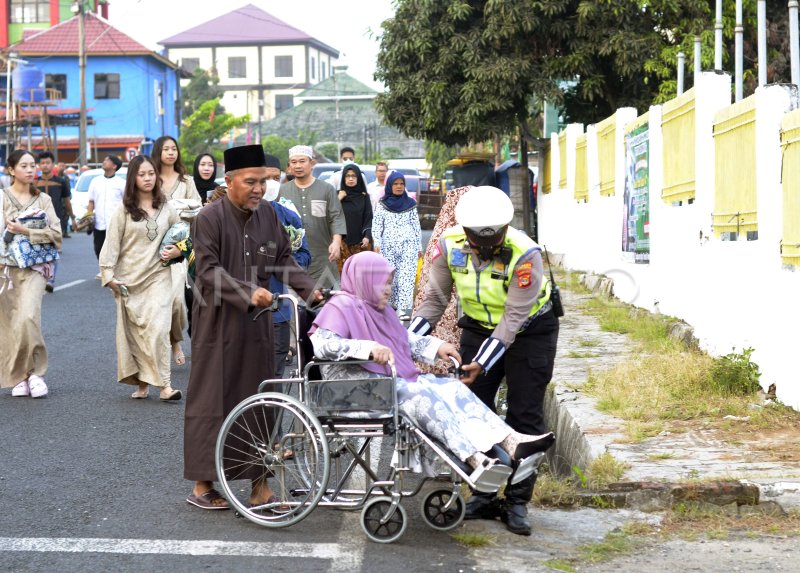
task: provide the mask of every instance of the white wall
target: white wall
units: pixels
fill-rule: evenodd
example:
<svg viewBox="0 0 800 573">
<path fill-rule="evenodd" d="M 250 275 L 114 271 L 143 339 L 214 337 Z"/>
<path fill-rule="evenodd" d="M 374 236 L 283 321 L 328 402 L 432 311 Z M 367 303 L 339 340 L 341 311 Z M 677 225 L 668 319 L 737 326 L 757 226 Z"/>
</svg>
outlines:
<svg viewBox="0 0 800 573">
<path fill-rule="evenodd" d="M 218 47 L 216 50 L 217 68 L 220 81 L 220 86 L 228 86 L 249 85 L 258 84 L 259 77 L 258 62 L 258 47 L 252 46 L 238 46 L 236 47 Z M 242 78 L 231 78 L 229 74 L 229 58 L 233 57 L 246 58 L 246 76 Z"/>
<path fill-rule="evenodd" d="M 796 325 L 800 323 L 800 273 L 782 269 L 779 244 L 782 233 L 780 124 L 783 114 L 792 107 L 788 90 L 781 86 L 758 88 L 756 113 L 758 240 L 723 242 L 711 237 L 711 215 L 714 203 L 714 147 L 711 129 L 714 113 L 730 103 L 730 77 L 706 72 L 697 84 L 697 187 L 695 204 L 674 207 L 662 201 L 664 144 L 661 131 L 661 106 L 650 108 L 650 264 L 636 264 L 623 261 L 621 249 L 623 207 L 619 171 L 615 196 L 599 197 L 593 167 L 590 171 L 589 202 L 577 203 L 573 197 L 575 138 L 571 133 L 579 133 L 580 126 L 568 126 L 567 158 L 559 157 L 556 137 L 551 137 L 552 193 L 539 195 L 540 240 L 550 251 L 565 254 L 564 263 L 568 269 L 605 274 L 615 279 L 615 296 L 637 306 L 681 318 L 693 326 L 702 348 L 717 356 L 748 347 L 756 349 L 752 359 L 761 367 L 763 389 L 775 383 L 779 400 L 800 410 L 800 380 L 795 369 L 798 343 Z M 568 161 L 568 189 L 558 189 L 560 160 Z M 593 142 L 586 151 L 597 153 Z M 617 147 L 617 157 L 625 148 Z"/>
<path fill-rule="evenodd" d="M 301 45 L 293 45 L 289 46 L 264 46 L 261 48 L 262 52 L 262 67 L 263 81 L 266 85 L 275 83 L 291 85 L 306 82 L 306 70 L 305 47 Z M 275 56 L 292 56 L 292 76 L 288 77 L 276 77 L 275 72 Z"/>
</svg>

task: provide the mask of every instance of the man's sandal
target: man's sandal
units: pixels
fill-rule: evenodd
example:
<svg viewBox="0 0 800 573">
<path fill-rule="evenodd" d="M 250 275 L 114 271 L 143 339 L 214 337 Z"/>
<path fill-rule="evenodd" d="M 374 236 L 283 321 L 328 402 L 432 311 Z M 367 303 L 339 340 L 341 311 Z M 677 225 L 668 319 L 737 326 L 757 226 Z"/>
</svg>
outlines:
<svg viewBox="0 0 800 573">
<path fill-rule="evenodd" d="M 229 504 L 219 492 L 212 488 L 200 495 L 191 494 L 185 501 L 202 509 L 211 510 L 224 510 L 229 509 Z"/>
</svg>

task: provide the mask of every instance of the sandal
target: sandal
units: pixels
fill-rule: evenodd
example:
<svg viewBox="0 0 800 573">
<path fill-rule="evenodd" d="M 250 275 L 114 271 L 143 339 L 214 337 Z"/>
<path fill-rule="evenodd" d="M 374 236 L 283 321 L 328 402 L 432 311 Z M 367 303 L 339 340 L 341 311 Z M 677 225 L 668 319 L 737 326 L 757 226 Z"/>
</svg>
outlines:
<svg viewBox="0 0 800 573">
<path fill-rule="evenodd" d="M 136 391 L 131 394 L 131 398 L 136 399 L 147 399 L 149 392 L 149 385 L 143 387 L 139 386 Z"/>
<path fill-rule="evenodd" d="M 179 344 L 178 345 L 176 350 L 174 346 L 172 352 L 176 365 L 184 365 L 186 361 L 185 355 Z"/>
<path fill-rule="evenodd" d="M 14 386 L 11 392 L 11 396 L 16 397 L 26 397 L 30 396 L 30 390 L 27 378 L 15 386 Z"/>
<path fill-rule="evenodd" d="M 268 512 L 276 514 L 283 514 L 288 512 L 292 509 L 291 505 L 285 504 L 277 495 L 271 495 L 267 500 L 261 503 L 257 503 L 249 502 L 249 509 L 259 512 Z"/>
<path fill-rule="evenodd" d="M 47 396 L 48 392 L 48 388 L 43 379 L 39 376 L 31 374 L 28 379 L 28 385 L 31 398 L 42 398 Z"/>
<path fill-rule="evenodd" d="M 200 495 L 191 494 L 185 501 L 202 509 L 211 510 L 225 510 L 230 508 L 229 504 L 219 492 L 212 488 Z"/>
<path fill-rule="evenodd" d="M 165 401 L 176 401 L 182 399 L 182 394 L 180 390 L 176 390 L 169 387 L 164 387 L 160 392 L 160 400 Z"/>
</svg>

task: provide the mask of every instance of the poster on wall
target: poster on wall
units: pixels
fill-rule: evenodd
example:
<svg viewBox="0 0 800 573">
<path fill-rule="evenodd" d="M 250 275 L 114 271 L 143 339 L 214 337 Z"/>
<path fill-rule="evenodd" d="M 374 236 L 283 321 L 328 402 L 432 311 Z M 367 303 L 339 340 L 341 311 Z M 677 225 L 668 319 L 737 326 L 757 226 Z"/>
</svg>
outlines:
<svg viewBox="0 0 800 573">
<path fill-rule="evenodd" d="M 623 226 L 622 231 L 622 247 L 623 257 L 626 261 L 644 264 L 650 263 L 649 226 L 649 125 L 646 123 L 626 135 L 626 161 Z"/>
</svg>

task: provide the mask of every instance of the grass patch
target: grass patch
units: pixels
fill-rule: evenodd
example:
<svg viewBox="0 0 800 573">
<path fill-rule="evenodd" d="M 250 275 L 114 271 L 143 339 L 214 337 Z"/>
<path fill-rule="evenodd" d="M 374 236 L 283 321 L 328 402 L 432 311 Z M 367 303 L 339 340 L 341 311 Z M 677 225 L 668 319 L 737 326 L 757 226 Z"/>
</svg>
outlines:
<svg viewBox="0 0 800 573">
<path fill-rule="evenodd" d="M 646 311 L 618 301 L 601 298 L 590 298 L 581 305 L 586 312 L 595 316 L 598 320 L 601 330 L 628 335 L 644 352 L 660 352 L 671 349 L 675 350 L 683 349 L 683 343 L 670 337 L 668 333 L 671 325 L 676 322 L 675 318 L 664 315 L 655 315 Z"/>
<path fill-rule="evenodd" d="M 579 546 L 580 557 L 582 561 L 590 563 L 596 563 L 609 560 L 619 555 L 632 552 L 638 545 L 635 541 L 632 536 L 620 531 L 616 531 L 608 534 L 603 541 L 595 543 Z"/>
<path fill-rule="evenodd" d="M 796 427 L 800 421 L 800 413 L 781 405 L 753 408 L 753 403 L 761 400 L 758 396 L 729 390 L 725 383 L 715 382 L 715 372 L 719 372 L 719 360 L 698 351 L 673 349 L 654 355 L 647 355 L 618 364 L 608 370 L 590 373 L 583 391 L 597 399 L 597 409 L 620 418 L 628 423 L 627 433 L 632 441 L 640 441 L 663 431 L 665 421 L 707 420 L 714 423 L 727 415 L 750 418 L 745 422 L 725 421 L 732 429 L 744 424 L 751 430 Z M 740 368 L 747 372 L 747 367 Z"/>
<path fill-rule="evenodd" d="M 575 573 L 577 570 L 574 564 L 568 560 L 562 559 L 551 559 L 543 562 L 543 565 L 551 569 L 568 573 Z"/>
<path fill-rule="evenodd" d="M 586 348 L 592 348 L 600 346 L 603 343 L 597 339 L 591 339 L 583 338 L 578 341 L 578 346 Z"/>
<path fill-rule="evenodd" d="M 749 538 L 756 538 L 763 535 L 778 535 L 794 537 L 800 536 L 800 514 L 791 511 L 786 515 L 778 512 L 774 513 L 730 514 L 704 504 L 689 502 L 680 504 L 672 511 L 666 513 L 660 527 L 660 534 L 666 537 L 678 537 L 683 539 L 694 540 L 704 537 L 710 539 L 727 539 L 734 535 L 743 535 Z"/>
<path fill-rule="evenodd" d="M 533 502 L 539 505 L 562 507 L 568 507 L 574 505 L 578 500 L 578 488 L 573 478 L 559 479 L 551 474 L 546 465 L 543 465 L 535 484 L 533 496 Z"/>
<path fill-rule="evenodd" d="M 647 460 L 655 461 L 672 459 L 676 458 L 674 454 L 665 452 L 666 453 L 651 454 L 647 456 Z"/>
<path fill-rule="evenodd" d="M 588 485 L 590 489 L 602 489 L 612 483 L 619 482 L 628 468 L 628 464 L 616 460 L 610 453 L 606 452 L 593 460 L 587 469 Z"/>
<path fill-rule="evenodd" d="M 596 358 L 602 355 L 599 353 L 593 352 L 589 352 L 569 351 L 566 355 L 567 358 Z"/>
<path fill-rule="evenodd" d="M 495 544 L 496 538 L 490 535 L 475 533 L 463 533 L 454 533 L 450 536 L 458 543 L 466 547 L 475 548 L 486 547 Z"/>
</svg>

